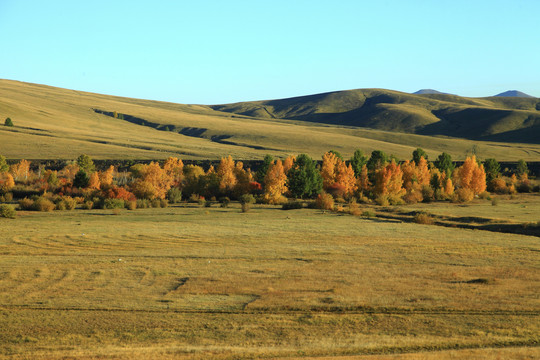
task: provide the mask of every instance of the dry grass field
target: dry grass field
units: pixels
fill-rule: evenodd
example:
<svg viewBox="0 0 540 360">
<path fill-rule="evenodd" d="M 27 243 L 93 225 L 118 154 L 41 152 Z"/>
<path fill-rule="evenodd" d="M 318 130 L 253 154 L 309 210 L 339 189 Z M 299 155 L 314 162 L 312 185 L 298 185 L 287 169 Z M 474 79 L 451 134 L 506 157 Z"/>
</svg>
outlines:
<svg viewBox="0 0 540 360">
<path fill-rule="evenodd" d="M 162 209 L 145 209 L 115 213 L 108 210 L 82 210 L 47 213 L 20 212 L 17 220 L 0 219 L 0 359 L 39 359 L 182 358 L 205 359 L 283 358 L 352 359 L 532 359 L 540 357 L 540 247 L 538 237 L 407 223 L 389 219 L 356 217 L 307 209 L 285 211 L 273 206 L 255 205 L 249 213 L 242 213 L 238 204 L 223 208 L 184 204 Z M 522 204 L 503 199 L 496 208 L 504 212 L 503 216 L 526 210 Z"/>
<path fill-rule="evenodd" d="M 374 150 L 381 150 L 402 159 L 409 159 L 414 149 L 421 146 L 433 160 L 442 152 L 447 152 L 456 160 L 462 160 L 474 148 L 480 159 L 495 158 L 500 161 L 514 161 L 521 159 L 528 161 L 537 161 L 540 155 L 540 145 L 536 143 L 529 144 L 492 142 L 443 137 L 427 136 L 362 128 L 345 124 L 332 124 L 307 121 L 279 119 L 250 116 L 215 110 L 211 106 L 197 105 L 186 105 L 102 95 L 0 79 L 0 153 L 9 159 L 73 159 L 82 154 L 87 154 L 96 159 L 162 159 L 172 156 L 188 159 L 218 159 L 226 154 L 242 160 L 261 159 L 267 154 L 282 157 L 304 153 L 318 159 L 328 150 L 335 149 L 348 158 L 359 148 L 368 154 Z M 142 120 L 144 125 L 104 115 L 93 110 L 125 114 Z M 419 101 L 419 107 L 432 100 L 421 96 L 406 95 Z M 3 122 L 8 116 L 14 121 L 15 127 L 3 127 Z M 491 102 L 485 106 L 505 106 Z M 392 92 L 393 96 L 406 96 L 402 93 Z M 335 106 L 343 106 L 338 100 Z"/>
</svg>

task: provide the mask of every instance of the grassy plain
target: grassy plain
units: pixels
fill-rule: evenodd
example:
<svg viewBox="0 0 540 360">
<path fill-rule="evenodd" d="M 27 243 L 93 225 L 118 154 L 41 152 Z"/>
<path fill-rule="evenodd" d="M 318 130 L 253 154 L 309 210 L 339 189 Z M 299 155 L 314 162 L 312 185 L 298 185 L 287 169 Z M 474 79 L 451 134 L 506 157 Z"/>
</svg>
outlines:
<svg viewBox="0 0 540 360">
<path fill-rule="evenodd" d="M 328 150 L 335 149 L 348 158 L 359 148 L 368 154 L 375 149 L 409 160 L 413 150 L 421 146 L 433 160 L 443 151 L 449 153 L 456 160 L 462 160 L 474 147 L 480 159 L 495 158 L 500 161 L 515 161 L 519 159 L 536 162 L 540 155 L 540 147 L 537 143 L 527 144 L 479 141 L 454 138 L 417 135 L 408 133 L 360 128 L 355 125 L 374 127 L 369 124 L 330 123 L 261 117 L 257 113 L 246 115 L 217 110 L 207 105 L 186 105 L 103 95 L 6 80 L 0 80 L 0 122 L 9 117 L 14 121 L 15 127 L 0 126 L 0 153 L 10 159 L 73 159 L 84 153 L 95 159 L 162 159 L 172 156 L 188 159 L 218 159 L 224 155 L 232 155 L 236 160 L 261 159 L 267 154 L 282 157 L 304 153 L 318 159 Z M 391 101 L 400 103 L 402 97 L 421 107 L 439 101 L 422 96 L 386 91 Z M 94 112 L 94 109 L 125 114 L 142 119 L 146 126 Z M 347 108 L 342 99 L 330 97 L 328 107 L 317 107 L 315 111 L 342 111 Z M 501 108 L 503 105 L 485 100 L 475 100 L 474 104 Z M 385 123 L 392 117 L 383 109 L 378 118 Z M 421 111 L 436 119 L 428 108 Z M 405 118 L 398 120 L 407 122 L 409 115 L 405 114 Z M 535 134 L 534 128 L 527 134 Z M 538 111 L 527 108 L 529 112 Z M 387 106 L 399 106 L 393 103 Z"/>
<path fill-rule="evenodd" d="M 237 203 L 230 208 L 206 208 L 185 204 L 163 209 L 126 210 L 115 216 L 110 210 L 83 210 L 48 213 L 21 212 L 16 220 L 0 219 L 0 357 L 7 358 L 200 358 L 302 358 L 307 357 L 349 359 L 438 359 L 503 358 L 530 359 L 540 356 L 540 269 L 538 237 L 414 224 L 376 218 L 364 218 L 306 209 L 285 211 L 273 206 L 255 205 L 249 213 L 241 213 Z M 507 204 L 521 210 L 520 204 Z"/>
</svg>

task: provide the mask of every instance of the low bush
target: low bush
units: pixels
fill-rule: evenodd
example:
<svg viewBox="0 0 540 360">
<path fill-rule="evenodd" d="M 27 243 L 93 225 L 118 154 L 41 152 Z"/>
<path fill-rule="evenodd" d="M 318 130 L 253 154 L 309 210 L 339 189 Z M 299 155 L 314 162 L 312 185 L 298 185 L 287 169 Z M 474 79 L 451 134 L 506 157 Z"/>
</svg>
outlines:
<svg viewBox="0 0 540 360">
<path fill-rule="evenodd" d="M 372 218 L 376 216 L 376 214 L 372 211 L 366 210 L 362 212 L 361 216 L 369 218 Z"/>
<path fill-rule="evenodd" d="M 229 197 L 221 197 L 219 200 L 220 203 L 220 207 L 225 208 L 229 207 L 230 201 Z"/>
<path fill-rule="evenodd" d="M 241 196 L 239 201 L 240 201 L 241 204 L 255 204 L 256 200 L 254 196 L 251 194 L 245 194 Z"/>
<path fill-rule="evenodd" d="M 39 211 L 49 212 L 54 210 L 56 206 L 55 205 L 54 203 L 46 198 L 42 197 L 39 197 L 36 201 L 35 199 L 33 206 L 34 210 Z"/>
<path fill-rule="evenodd" d="M 170 189 L 169 189 L 167 193 L 167 199 L 168 199 L 170 203 L 174 204 L 176 203 L 180 203 L 182 200 L 182 191 L 178 188 L 174 187 Z"/>
<path fill-rule="evenodd" d="M 491 201 L 491 205 L 493 206 L 497 206 L 498 205 L 500 200 L 499 199 L 498 197 L 493 197 Z"/>
<path fill-rule="evenodd" d="M 303 206 L 303 202 L 299 201 L 290 201 L 288 202 L 283 204 L 282 206 L 282 210 L 288 210 L 301 209 L 305 206 Z"/>
<path fill-rule="evenodd" d="M 106 199 L 103 201 L 103 205 L 102 208 L 105 209 L 121 209 L 125 207 L 125 201 L 121 199 Z"/>
<path fill-rule="evenodd" d="M 94 202 L 89 200 L 85 202 L 84 201 L 83 207 L 84 209 L 89 210 L 93 209 L 94 205 Z"/>
<path fill-rule="evenodd" d="M 362 212 L 361 212 L 359 204 L 355 201 L 357 200 L 352 200 L 348 205 L 348 213 L 354 216 L 360 216 Z"/>
<path fill-rule="evenodd" d="M 465 188 L 461 188 L 457 190 L 456 190 L 452 199 L 455 202 L 462 202 L 460 203 L 468 202 L 472 201 L 474 198 L 474 193 L 471 189 Z"/>
<path fill-rule="evenodd" d="M 419 213 L 414 216 L 414 222 L 418 224 L 431 225 L 435 222 L 434 221 L 431 215 L 421 212 L 423 213 Z"/>
<path fill-rule="evenodd" d="M 323 192 L 317 196 L 316 203 L 317 208 L 324 210 L 333 210 L 334 208 L 334 200 L 332 196 L 330 194 Z"/>
<path fill-rule="evenodd" d="M 34 200 L 30 199 L 26 198 L 19 200 L 19 209 L 22 210 L 33 210 Z"/>
<path fill-rule="evenodd" d="M 11 206 L 6 204 L 2 204 L 1 206 L 0 204 L 0 217 L 8 218 L 12 219 L 16 218 L 16 213 L 15 209 Z"/>
<path fill-rule="evenodd" d="M 140 209 L 144 209 L 152 207 L 151 204 L 151 202 L 147 199 L 139 199 L 137 200 L 136 201 L 136 207 Z"/>
<path fill-rule="evenodd" d="M 125 207 L 129 210 L 135 210 L 137 207 L 137 201 L 130 200 L 132 201 L 126 201 L 125 203 Z"/>
<path fill-rule="evenodd" d="M 241 203 L 241 211 L 244 213 L 249 212 L 250 208 L 251 210 L 251 206 L 252 204 L 250 203 Z"/>
</svg>

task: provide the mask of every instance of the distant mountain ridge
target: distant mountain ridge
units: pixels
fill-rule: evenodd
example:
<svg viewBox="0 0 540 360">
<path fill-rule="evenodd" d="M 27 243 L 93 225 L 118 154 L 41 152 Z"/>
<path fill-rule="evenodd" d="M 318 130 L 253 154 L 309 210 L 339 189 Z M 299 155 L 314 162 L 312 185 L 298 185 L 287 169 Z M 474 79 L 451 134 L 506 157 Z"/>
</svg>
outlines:
<svg viewBox="0 0 540 360">
<path fill-rule="evenodd" d="M 531 98 L 535 98 L 532 96 L 527 94 L 520 91 L 514 90 L 509 90 L 496 95 L 494 96 L 497 97 L 516 97 Z"/>
<path fill-rule="evenodd" d="M 417 95 L 432 94 L 436 94 L 447 95 L 448 93 L 441 92 L 433 89 L 422 89 L 412 93 Z"/>
<path fill-rule="evenodd" d="M 275 100 L 247 102 L 211 106 L 214 110 L 267 119 L 288 119 L 336 125 L 342 125 L 397 132 L 425 135 L 438 135 L 479 140 L 532 143 L 540 144 L 540 99 L 531 97 L 501 97 L 469 98 L 437 92 L 433 93 L 411 94 L 382 89 L 357 89 Z"/>
</svg>

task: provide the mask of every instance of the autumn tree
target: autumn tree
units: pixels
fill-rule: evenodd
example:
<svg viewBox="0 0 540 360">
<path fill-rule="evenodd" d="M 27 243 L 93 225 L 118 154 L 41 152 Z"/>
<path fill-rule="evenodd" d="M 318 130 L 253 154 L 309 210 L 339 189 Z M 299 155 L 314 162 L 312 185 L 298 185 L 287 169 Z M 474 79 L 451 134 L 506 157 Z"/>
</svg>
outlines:
<svg viewBox="0 0 540 360">
<path fill-rule="evenodd" d="M 264 179 L 265 186 L 264 191 L 263 197 L 264 201 L 271 204 L 275 204 L 279 203 L 281 199 L 283 194 L 288 190 L 286 186 L 287 178 L 281 160 L 277 160 L 270 165 Z"/>
<path fill-rule="evenodd" d="M 338 159 L 338 163 L 336 168 L 335 183 L 342 189 L 344 198 L 350 198 L 358 188 L 357 184 L 357 180 L 353 169 L 351 163 L 347 166 L 345 162 Z"/>
<path fill-rule="evenodd" d="M 30 174 L 30 162 L 24 159 L 19 162 L 15 164 L 10 167 L 10 172 L 12 175 L 15 181 L 27 181 Z"/>
<path fill-rule="evenodd" d="M 230 155 L 226 158 L 221 158 L 220 164 L 219 164 L 217 169 L 217 173 L 219 180 L 219 188 L 223 193 L 227 193 L 232 191 L 236 185 L 238 181 L 235 175 L 235 163 Z"/>
<path fill-rule="evenodd" d="M 115 168 L 112 164 L 106 171 L 100 172 L 99 173 L 99 177 L 100 185 L 103 187 L 108 187 L 112 186 L 114 177 L 115 169 Z"/>
<path fill-rule="evenodd" d="M 311 197 L 321 192 L 322 188 L 322 178 L 319 172 L 316 168 L 315 162 L 306 154 L 300 154 L 294 162 L 292 168 L 288 171 L 287 176 L 288 179 L 287 186 L 294 197 L 300 198 Z"/>
<path fill-rule="evenodd" d="M 8 192 L 14 187 L 15 183 L 13 176 L 8 172 L 0 172 L 0 194 L 4 194 Z"/>
<path fill-rule="evenodd" d="M 241 161 L 238 161 L 235 165 L 233 172 L 234 176 L 236 179 L 236 184 L 233 192 L 236 197 L 240 197 L 241 195 L 246 194 L 250 192 L 250 184 L 253 180 L 253 175 L 252 177 L 251 171 L 245 170 Z"/>
<path fill-rule="evenodd" d="M 392 162 L 378 169 L 375 174 L 374 194 L 378 203 L 383 204 L 389 203 L 392 204 L 398 204 L 402 201 L 402 197 L 405 193 L 405 189 L 402 187 L 403 181 L 403 173 L 399 165 L 394 160 Z"/>
<path fill-rule="evenodd" d="M 170 189 L 173 182 L 172 178 L 160 166 L 158 162 L 151 162 L 150 164 L 146 165 L 132 167 L 132 174 L 136 180 L 131 186 L 132 191 L 137 197 L 142 198 L 152 199 L 154 198 L 165 199 L 168 190 Z"/>
<path fill-rule="evenodd" d="M 322 158 L 322 166 L 320 171 L 323 182 L 323 189 L 327 190 L 331 186 L 336 182 L 336 169 L 339 158 L 332 152 L 326 152 Z"/>
<path fill-rule="evenodd" d="M 357 189 L 360 193 L 364 195 L 371 191 L 371 186 L 372 184 L 369 179 L 367 166 L 365 163 L 362 167 L 357 179 Z"/>
<path fill-rule="evenodd" d="M 289 173 L 288 172 L 292 167 L 296 158 L 293 156 L 288 156 L 283 162 L 283 166 L 285 174 Z"/>
<path fill-rule="evenodd" d="M 459 188 L 463 189 L 467 189 L 471 190 L 475 194 L 480 194 L 486 190 L 486 176 L 485 171 L 483 165 L 479 165 L 476 160 L 476 156 L 472 155 L 474 156 L 467 157 L 463 165 L 456 169 L 454 176 L 455 183 Z"/>
<path fill-rule="evenodd" d="M 179 187 L 181 186 L 183 178 L 183 171 L 184 165 L 181 159 L 173 157 L 169 157 L 164 163 L 163 168 L 165 172 L 172 182 L 172 186 Z"/>
<path fill-rule="evenodd" d="M 94 190 L 98 190 L 101 188 L 101 184 L 100 179 L 98 172 L 93 172 L 89 177 L 87 188 Z"/>
</svg>

